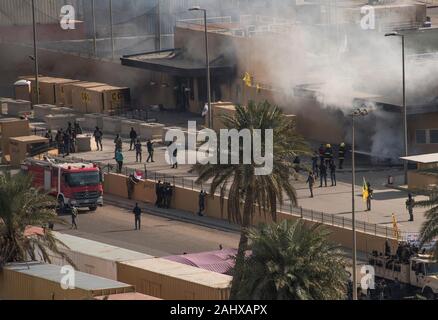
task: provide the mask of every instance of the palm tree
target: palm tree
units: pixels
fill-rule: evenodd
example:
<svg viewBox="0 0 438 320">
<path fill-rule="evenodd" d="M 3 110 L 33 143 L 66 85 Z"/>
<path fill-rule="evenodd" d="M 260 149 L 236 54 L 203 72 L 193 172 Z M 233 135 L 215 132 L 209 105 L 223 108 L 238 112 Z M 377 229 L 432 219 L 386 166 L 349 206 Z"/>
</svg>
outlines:
<svg viewBox="0 0 438 320">
<path fill-rule="evenodd" d="M 26 229 L 31 226 L 45 226 L 50 222 L 64 223 L 58 218 L 55 211 L 56 205 L 55 199 L 47 195 L 32 187 L 31 176 L 20 174 L 13 175 L 9 172 L 6 173 L 0 176 L 0 268 L 10 262 L 24 262 L 29 260 L 37 260 L 37 254 L 46 262 L 50 262 L 49 253 L 53 253 L 65 258 L 70 264 L 74 265 L 68 257 L 63 253 L 59 251 L 59 246 L 66 247 L 63 243 L 55 238 L 49 229 L 42 234 L 36 233 L 29 235 L 25 234 Z"/>
<path fill-rule="evenodd" d="M 266 225 L 252 229 L 247 233 L 250 240 L 249 249 L 251 253 L 244 266 L 241 276 L 242 280 L 237 295 L 237 299 L 254 300 L 322 300 L 345 299 L 347 295 L 346 285 L 348 280 L 348 275 L 345 269 L 346 262 L 339 249 L 330 244 L 327 240 L 328 232 L 319 225 L 315 225 L 310 228 L 306 228 L 303 221 L 293 222 L 286 220 L 278 224 Z"/>
<path fill-rule="evenodd" d="M 286 196 L 294 206 L 297 202 L 296 192 L 291 182 L 291 176 L 294 172 L 293 158 L 298 155 L 308 153 L 308 147 L 302 138 L 296 133 L 294 123 L 287 118 L 277 106 L 273 106 L 266 102 L 257 104 L 251 101 L 247 107 L 237 106 L 234 116 L 221 115 L 221 119 L 226 128 L 239 130 L 248 129 L 253 133 L 255 129 L 260 129 L 262 133 L 262 153 L 266 149 L 264 133 L 266 129 L 273 129 L 273 169 L 271 173 L 266 175 L 256 175 L 255 170 L 260 166 L 255 162 L 252 154 L 250 164 L 243 164 L 243 149 L 240 145 L 240 162 L 236 164 L 222 164 L 219 160 L 217 164 L 196 164 L 191 171 L 198 173 L 197 183 L 201 184 L 211 181 L 210 194 L 213 195 L 219 188 L 221 201 L 221 210 L 223 210 L 224 199 L 228 197 L 227 214 L 228 219 L 241 225 L 242 229 L 236 260 L 235 270 L 239 270 L 244 264 L 245 251 L 247 250 L 248 239 L 245 231 L 251 224 L 256 210 L 260 214 L 269 215 L 276 222 L 277 204 L 283 204 Z M 231 293 L 231 299 L 235 299 L 235 294 L 240 282 L 240 273 L 236 272 L 233 278 Z M 254 209 L 257 205 L 259 210 Z"/>
<path fill-rule="evenodd" d="M 429 200 L 426 200 L 415 202 L 415 207 L 428 208 L 428 209 L 425 213 L 425 217 L 426 219 L 423 223 L 420 232 L 420 242 L 423 246 L 425 243 L 433 241 L 438 235 L 438 194 L 437 190 L 432 190 L 429 196 Z M 436 242 L 434 249 L 434 257 L 438 259 L 438 242 Z"/>
</svg>

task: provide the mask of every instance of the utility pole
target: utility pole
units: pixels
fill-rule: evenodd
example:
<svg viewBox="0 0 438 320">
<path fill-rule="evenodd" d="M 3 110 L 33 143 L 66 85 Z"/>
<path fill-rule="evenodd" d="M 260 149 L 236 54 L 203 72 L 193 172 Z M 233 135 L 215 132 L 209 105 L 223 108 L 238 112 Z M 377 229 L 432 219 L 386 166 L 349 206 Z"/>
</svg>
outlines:
<svg viewBox="0 0 438 320">
<path fill-rule="evenodd" d="M 39 98 L 39 72 L 38 59 L 37 40 L 36 19 L 35 4 L 35 0 L 32 0 L 32 11 L 33 31 L 33 36 L 34 54 L 35 84 L 36 96 L 36 100 L 34 104 L 39 104 L 40 99 Z"/>
<path fill-rule="evenodd" d="M 114 42 L 113 25 L 113 13 L 112 0 L 109 0 L 110 19 L 110 29 L 111 47 L 111 55 L 113 61 L 115 57 L 114 48 Z"/>
<path fill-rule="evenodd" d="M 95 0 L 91 0 L 92 11 L 92 15 L 93 33 L 93 53 L 96 58 L 97 56 L 97 46 L 96 29 L 96 25 L 95 8 Z"/>
<path fill-rule="evenodd" d="M 157 51 L 161 51 L 162 47 L 161 42 L 161 15 L 160 0 L 157 0 L 157 10 L 156 17 L 157 15 L 156 33 L 156 49 Z"/>
</svg>

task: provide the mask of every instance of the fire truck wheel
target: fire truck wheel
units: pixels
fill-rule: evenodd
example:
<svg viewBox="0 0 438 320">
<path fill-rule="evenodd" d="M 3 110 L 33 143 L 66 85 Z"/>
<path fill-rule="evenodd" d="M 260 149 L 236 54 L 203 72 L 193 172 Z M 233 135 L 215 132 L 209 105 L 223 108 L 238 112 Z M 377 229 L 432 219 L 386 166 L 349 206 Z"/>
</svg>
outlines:
<svg viewBox="0 0 438 320">
<path fill-rule="evenodd" d="M 97 210 L 97 206 L 91 206 L 93 207 L 89 207 L 89 210 L 93 212 Z"/>
<path fill-rule="evenodd" d="M 435 299 L 435 295 L 433 291 L 430 287 L 426 287 L 423 291 L 423 294 L 427 300 L 433 300 Z"/>
</svg>

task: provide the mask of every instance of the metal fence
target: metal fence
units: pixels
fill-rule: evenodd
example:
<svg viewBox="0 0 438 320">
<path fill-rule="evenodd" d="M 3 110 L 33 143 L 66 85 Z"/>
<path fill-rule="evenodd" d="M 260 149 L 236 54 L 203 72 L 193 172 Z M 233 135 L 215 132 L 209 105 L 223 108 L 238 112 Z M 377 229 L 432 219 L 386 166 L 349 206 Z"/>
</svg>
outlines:
<svg viewBox="0 0 438 320">
<path fill-rule="evenodd" d="M 337 215 L 303 208 L 301 207 L 295 207 L 290 204 L 279 204 L 278 207 L 279 212 L 292 215 L 305 220 L 325 225 L 334 226 L 345 229 L 352 230 L 352 219 Z M 147 165 L 142 169 L 137 169 L 128 167 L 124 167 L 120 173 L 128 176 L 132 174 L 141 172 L 144 179 L 155 181 L 168 182 L 175 186 L 197 191 L 209 189 L 209 184 L 204 185 L 196 183 L 196 176 L 179 176 L 169 175 L 147 169 Z M 356 231 L 368 234 L 379 236 L 390 239 L 397 239 L 397 237 L 393 228 L 363 221 L 356 220 Z M 94 162 L 106 173 L 118 173 L 116 163 L 112 163 Z M 406 241 L 413 233 L 398 231 L 398 241 Z M 89 160 L 72 157 L 68 158 L 74 161 L 89 162 Z M 219 192 L 214 195 L 219 196 Z"/>
</svg>

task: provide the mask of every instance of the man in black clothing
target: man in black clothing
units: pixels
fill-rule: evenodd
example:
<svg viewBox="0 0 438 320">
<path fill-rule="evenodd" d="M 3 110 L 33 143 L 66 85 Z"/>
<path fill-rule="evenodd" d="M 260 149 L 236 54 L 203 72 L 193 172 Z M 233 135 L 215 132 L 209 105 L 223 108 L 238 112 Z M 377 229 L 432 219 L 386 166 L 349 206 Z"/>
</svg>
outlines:
<svg viewBox="0 0 438 320">
<path fill-rule="evenodd" d="M 153 159 L 154 149 L 153 144 L 150 139 L 147 142 L 147 147 L 148 155 L 147 162 L 151 161 L 152 162 L 156 162 Z"/>
<path fill-rule="evenodd" d="M 330 169 L 331 181 L 331 186 L 336 186 L 337 182 L 336 184 L 336 166 L 334 160 L 331 160 L 329 168 Z"/>
<path fill-rule="evenodd" d="M 156 201 L 155 206 L 157 207 L 161 207 L 162 203 L 162 188 L 161 181 L 158 181 L 158 182 L 155 187 L 156 195 Z"/>
<path fill-rule="evenodd" d="M 133 129 L 135 128 L 131 128 L 130 135 L 130 147 L 129 151 L 133 150 L 133 148 L 135 145 L 137 137 L 137 134 L 135 130 Z"/>
<path fill-rule="evenodd" d="M 137 139 L 136 143 L 135 144 L 136 158 L 136 162 L 142 162 L 142 146 L 140 140 L 141 139 Z"/>
<path fill-rule="evenodd" d="M 207 194 L 204 190 L 203 190 L 202 189 L 199 195 L 199 210 L 198 214 L 199 216 L 203 216 L 203 213 L 205 209 L 205 198 Z"/>
<path fill-rule="evenodd" d="M 309 172 L 308 177 L 306 182 L 307 182 L 309 187 L 310 193 L 311 194 L 310 197 L 312 198 L 314 197 L 313 192 L 313 187 L 315 180 L 314 176 L 312 172 Z"/>
<path fill-rule="evenodd" d="M 164 200 L 165 198 L 164 204 L 164 208 L 170 209 L 168 208 L 170 208 L 173 191 L 173 189 L 170 183 L 166 183 L 164 189 Z"/>
<path fill-rule="evenodd" d="M 70 135 L 67 130 L 63 135 L 64 155 L 64 156 L 68 156 L 70 153 L 71 143 L 70 145 L 71 139 Z"/>
<path fill-rule="evenodd" d="M 325 187 L 327 187 L 327 168 L 323 161 L 320 165 L 320 187 L 324 186 L 323 185 L 323 180 L 325 184 Z"/>
<path fill-rule="evenodd" d="M 141 212 L 142 214 L 140 207 L 139 208 L 138 203 L 136 203 L 135 208 L 134 206 L 133 212 L 135 216 L 135 230 L 140 230 L 141 228 Z"/>
<path fill-rule="evenodd" d="M 103 151 L 102 140 L 103 134 L 99 127 L 96 127 L 94 132 L 93 135 L 94 136 L 97 147 L 97 151 L 99 151 L 99 147 L 100 147 L 100 151 Z"/>
</svg>

